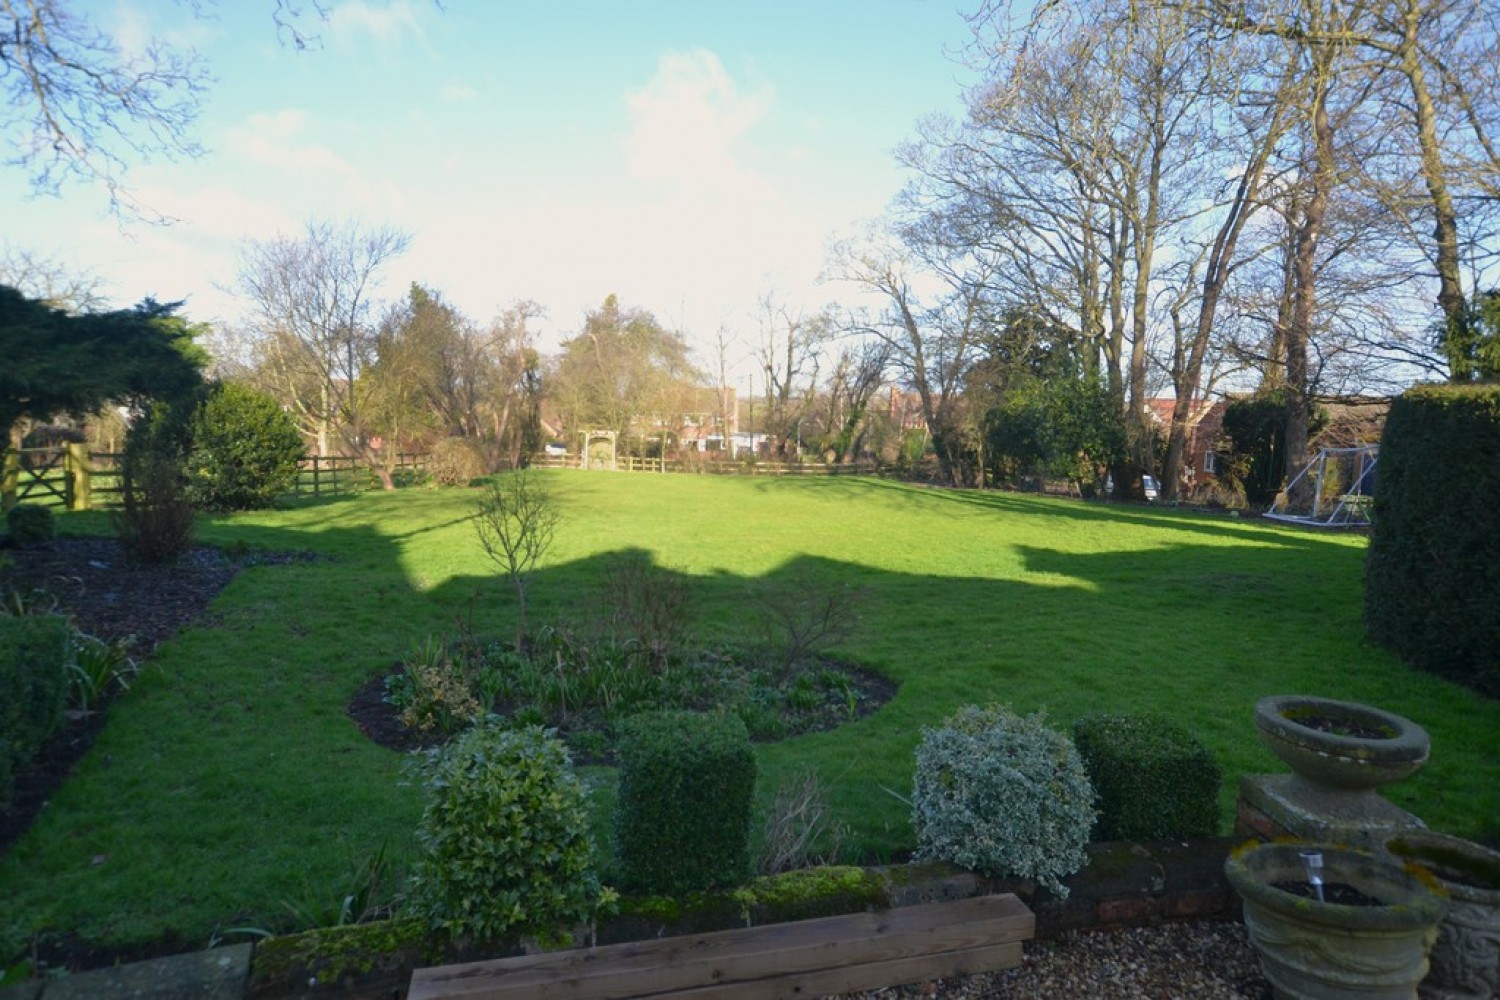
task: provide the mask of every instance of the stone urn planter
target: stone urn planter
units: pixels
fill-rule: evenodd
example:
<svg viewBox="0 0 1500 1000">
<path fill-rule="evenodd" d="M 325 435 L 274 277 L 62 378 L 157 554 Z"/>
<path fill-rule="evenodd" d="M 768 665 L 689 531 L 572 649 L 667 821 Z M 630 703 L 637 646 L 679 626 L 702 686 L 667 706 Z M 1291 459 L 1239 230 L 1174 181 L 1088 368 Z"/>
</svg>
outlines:
<svg viewBox="0 0 1500 1000">
<path fill-rule="evenodd" d="M 1386 839 L 1385 848 L 1399 860 L 1423 868 L 1435 878 L 1449 894 L 1449 906 L 1430 957 L 1431 971 L 1420 987 L 1420 995 L 1431 1000 L 1487 1000 L 1500 995 L 1500 852 L 1448 835 L 1423 830 L 1402 832 Z"/>
<path fill-rule="evenodd" d="M 1418 877 L 1378 854 L 1333 846 L 1272 842 L 1234 853 L 1225 864 L 1226 876 L 1244 901 L 1244 919 L 1251 942 L 1261 957 L 1263 972 L 1280 1000 L 1411 1000 L 1428 968 L 1427 954 L 1434 941 L 1445 902 Z M 1316 854 L 1321 859 L 1320 878 L 1326 900 L 1316 899 L 1305 852 Z"/>
<path fill-rule="evenodd" d="M 1255 709 L 1255 723 L 1264 744 L 1295 773 L 1296 779 L 1325 793 L 1363 793 L 1410 776 L 1428 760 L 1431 739 L 1423 728 L 1400 716 L 1360 704 L 1316 697 L 1291 695 L 1262 697 Z"/>
</svg>

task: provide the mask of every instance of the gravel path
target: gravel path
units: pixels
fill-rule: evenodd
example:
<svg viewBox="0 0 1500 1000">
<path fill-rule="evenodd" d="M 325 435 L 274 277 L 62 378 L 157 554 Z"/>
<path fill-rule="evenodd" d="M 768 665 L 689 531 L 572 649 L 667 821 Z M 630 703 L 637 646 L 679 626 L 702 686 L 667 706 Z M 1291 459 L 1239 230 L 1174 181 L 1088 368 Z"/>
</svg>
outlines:
<svg viewBox="0 0 1500 1000">
<path fill-rule="evenodd" d="M 919 997 L 960 998 L 1003 998 L 1007 1000 L 1065 1000 L 1072 997 L 1093 1000 L 1270 1000 L 1272 995 L 1241 924 L 1225 922 L 1164 924 L 1159 926 L 1064 934 L 1053 940 L 1027 943 L 1022 966 L 996 973 L 846 995 L 846 1000 L 889 1000 Z"/>
</svg>

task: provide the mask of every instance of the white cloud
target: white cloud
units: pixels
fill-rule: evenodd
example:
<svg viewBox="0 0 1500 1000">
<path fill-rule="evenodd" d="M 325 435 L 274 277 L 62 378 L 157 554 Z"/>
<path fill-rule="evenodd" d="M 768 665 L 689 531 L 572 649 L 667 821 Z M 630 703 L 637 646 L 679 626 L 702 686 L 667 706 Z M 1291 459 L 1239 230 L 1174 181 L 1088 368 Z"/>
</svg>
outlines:
<svg viewBox="0 0 1500 1000">
<path fill-rule="evenodd" d="M 749 172 L 740 162 L 749 130 L 767 114 L 774 102 L 774 93 L 768 85 L 747 93 L 738 88 L 715 53 L 704 50 L 666 55 L 661 59 L 655 76 L 645 87 L 626 96 L 633 126 L 626 142 L 627 165 L 632 176 L 645 180 L 701 188 L 723 188 L 746 179 Z"/>
<path fill-rule="evenodd" d="M 366 0 L 349 0 L 333 9 L 328 17 L 330 33 L 337 43 L 358 45 L 364 38 L 370 38 L 383 46 L 394 46 L 407 37 L 423 38 L 417 6 L 409 0 L 397 0 L 384 4 L 373 3 Z"/>
<path fill-rule="evenodd" d="M 287 170 L 306 171 L 325 171 L 343 175 L 354 175 L 354 169 L 336 153 L 324 146 L 298 141 L 310 122 L 308 113 L 299 109 L 285 109 L 273 112 L 252 113 L 243 125 L 229 129 L 229 149 L 263 164 Z"/>
<path fill-rule="evenodd" d="M 443 87 L 440 92 L 440 97 L 443 101 L 451 103 L 471 103 L 479 99 L 479 92 L 473 87 L 460 84 L 450 84 Z"/>
</svg>

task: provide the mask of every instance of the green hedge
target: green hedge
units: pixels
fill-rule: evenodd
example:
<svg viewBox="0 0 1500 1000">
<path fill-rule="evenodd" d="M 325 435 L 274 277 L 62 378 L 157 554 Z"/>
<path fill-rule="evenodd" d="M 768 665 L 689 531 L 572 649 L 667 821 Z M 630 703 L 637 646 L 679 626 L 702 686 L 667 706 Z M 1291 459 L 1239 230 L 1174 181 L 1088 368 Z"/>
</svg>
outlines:
<svg viewBox="0 0 1500 1000">
<path fill-rule="evenodd" d="M 27 503 L 18 503 L 6 512 L 6 522 L 10 539 L 17 547 L 24 547 L 43 544 L 53 541 L 56 537 L 56 526 L 53 512 L 50 507 Z"/>
<path fill-rule="evenodd" d="M 671 894 L 737 885 L 750 876 L 749 832 L 757 765 L 747 732 L 738 717 L 705 715 L 688 712 L 661 712 L 636 716 L 623 724 L 620 745 L 619 793 L 615 819 L 622 887 L 632 892 Z"/>
<path fill-rule="evenodd" d="M 45 742 L 62 724 L 68 684 L 68 660 L 72 631 L 66 619 L 53 615 L 22 617 L 0 616 L 0 804 L 9 803 L 15 769 L 29 762 Z"/>
<path fill-rule="evenodd" d="M 1073 738 L 1096 793 L 1099 813 L 1093 839 L 1102 841 L 1129 840 L 1141 841 L 1214 836 L 1218 831 L 1218 796 L 1224 776 L 1208 747 L 1175 722 L 1161 716 L 1095 714 L 1076 721 Z"/>
<path fill-rule="evenodd" d="M 1392 649 L 1411 665 L 1449 678 L 1492 696 L 1500 696 L 1500 384 L 1417 386 L 1393 401 L 1382 442 L 1374 504 L 1374 524 L 1366 565 L 1366 625 L 1371 639 Z"/>
</svg>

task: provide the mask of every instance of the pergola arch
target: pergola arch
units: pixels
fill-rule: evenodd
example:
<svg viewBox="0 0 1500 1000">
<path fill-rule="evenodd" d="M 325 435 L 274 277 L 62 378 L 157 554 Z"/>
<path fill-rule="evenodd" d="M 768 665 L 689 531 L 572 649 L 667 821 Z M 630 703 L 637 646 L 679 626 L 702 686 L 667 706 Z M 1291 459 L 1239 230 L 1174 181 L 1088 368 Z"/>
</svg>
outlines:
<svg viewBox="0 0 1500 1000">
<path fill-rule="evenodd" d="M 580 432 L 581 444 L 580 455 L 582 468 L 586 469 L 595 468 L 613 470 L 617 469 L 617 446 L 618 432 L 613 430 L 589 430 Z"/>
</svg>

